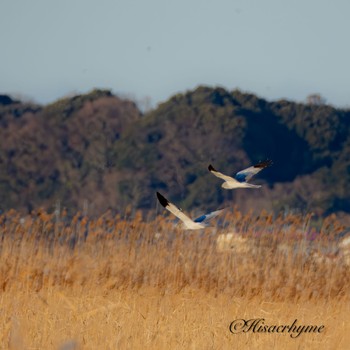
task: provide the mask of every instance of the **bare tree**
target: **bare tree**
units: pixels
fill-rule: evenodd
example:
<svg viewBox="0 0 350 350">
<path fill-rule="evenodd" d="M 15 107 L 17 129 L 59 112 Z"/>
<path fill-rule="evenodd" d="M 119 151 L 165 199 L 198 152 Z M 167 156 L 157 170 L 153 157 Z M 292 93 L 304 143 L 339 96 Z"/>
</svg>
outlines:
<svg viewBox="0 0 350 350">
<path fill-rule="evenodd" d="M 318 106 L 326 104 L 326 99 L 318 93 L 308 95 L 306 100 L 307 104 L 312 105 L 318 105 Z"/>
</svg>

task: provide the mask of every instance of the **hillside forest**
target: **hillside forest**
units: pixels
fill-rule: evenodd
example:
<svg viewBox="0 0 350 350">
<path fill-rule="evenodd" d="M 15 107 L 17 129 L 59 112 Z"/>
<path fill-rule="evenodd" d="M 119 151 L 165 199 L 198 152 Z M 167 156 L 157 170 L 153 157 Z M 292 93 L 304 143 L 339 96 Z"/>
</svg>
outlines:
<svg viewBox="0 0 350 350">
<path fill-rule="evenodd" d="M 313 212 L 319 216 L 334 213 L 350 214 L 350 111 L 336 108 L 323 103 L 298 103 L 285 100 L 267 101 L 252 94 L 212 87 L 201 86 L 193 90 L 176 95 L 148 112 L 143 113 L 133 101 L 116 96 L 107 90 L 94 90 L 87 94 L 64 98 L 48 105 L 19 101 L 7 95 L 0 95 L 0 211 L 13 208 L 25 213 L 42 208 L 52 212 L 58 205 L 69 212 L 84 211 L 92 215 L 98 215 L 109 209 L 116 212 L 138 209 L 146 211 L 158 208 L 155 194 L 158 190 L 184 209 L 199 212 L 225 206 L 236 207 L 245 212 L 265 210 L 277 213 L 282 211 Z M 232 175 L 260 160 L 273 159 L 273 166 L 262 171 L 252 182 L 263 186 L 259 189 L 240 189 L 231 192 L 221 188 L 221 181 L 208 172 L 209 163 L 225 174 Z"/>
</svg>

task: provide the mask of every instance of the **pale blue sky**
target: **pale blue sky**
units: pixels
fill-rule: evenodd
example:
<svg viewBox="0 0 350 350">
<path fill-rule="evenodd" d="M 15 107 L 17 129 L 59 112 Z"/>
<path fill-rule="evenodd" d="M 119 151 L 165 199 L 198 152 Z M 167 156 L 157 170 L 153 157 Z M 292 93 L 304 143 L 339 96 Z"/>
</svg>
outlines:
<svg viewBox="0 0 350 350">
<path fill-rule="evenodd" d="M 167 99 L 175 93 L 182 92 L 202 84 L 214 86 L 219 85 L 231 90 L 236 88 L 257 94 L 269 100 L 284 98 L 303 102 L 310 93 L 320 93 L 330 104 L 350 107 L 350 19 L 350 0 L 218 0 L 214 1 L 194 0 L 178 0 L 174 1 L 158 0 L 62 0 L 58 1 L 42 0 L 0 0 L 0 93 L 13 93 L 25 95 L 41 103 L 48 103 L 73 92 L 86 92 L 96 87 L 112 89 L 114 93 L 131 96 L 139 100 L 148 95 L 154 105 Z"/>
</svg>

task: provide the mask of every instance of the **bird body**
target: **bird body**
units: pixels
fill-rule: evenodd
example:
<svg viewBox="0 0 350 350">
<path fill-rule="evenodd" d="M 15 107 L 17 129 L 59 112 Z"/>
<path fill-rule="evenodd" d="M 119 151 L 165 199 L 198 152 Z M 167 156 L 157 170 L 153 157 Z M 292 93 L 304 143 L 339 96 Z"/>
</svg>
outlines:
<svg viewBox="0 0 350 350">
<path fill-rule="evenodd" d="M 193 220 L 183 213 L 181 209 L 177 208 L 175 205 L 170 202 L 163 196 L 158 192 L 157 193 L 157 197 L 161 205 L 181 220 L 185 229 L 194 230 L 202 229 L 208 227 L 207 221 L 212 218 L 220 214 L 224 209 L 218 210 L 201 216 Z"/>
<path fill-rule="evenodd" d="M 226 189 L 246 188 L 259 188 L 262 186 L 260 185 L 256 185 L 245 182 L 241 183 L 237 181 L 225 181 L 221 186 Z"/>
<path fill-rule="evenodd" d="M 270 159 L 266 161 L 260 162 L 237 173 L 234 178 L 230 176 L 223 174 L 215 169 L 211 164 L 208 166 L 208 170 L 215 176 L 224 180 L 222 187 L 226 189 L 247 188 L 260 188 L 262 185 L 256 185 L 249 183 L 250 179 L 259 172 L 265 168 L 271 166 L 272 162 Z"/>
</svg>

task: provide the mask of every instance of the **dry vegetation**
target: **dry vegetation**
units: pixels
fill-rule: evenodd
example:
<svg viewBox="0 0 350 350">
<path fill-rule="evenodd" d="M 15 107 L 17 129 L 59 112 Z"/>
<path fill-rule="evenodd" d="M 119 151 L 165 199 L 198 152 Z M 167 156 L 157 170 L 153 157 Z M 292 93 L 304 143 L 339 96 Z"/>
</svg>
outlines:
<svg viewBox="0 0 350 350">
<path fill-rule="evenodd" d="M 295 215 L 275 217 L 263 212 L 258 216 L 244 215 L 236 211 L 230 212 L 216 224 L 218 229 L 209 228 L 202 232 L 183 232 L 164 217 L 143 218 L 139 212 L 131 219 L 129 215 L 113 217 L 110 212 L 94 220 L 83 216 L 79 213 L 70 220 L 63 214 L 48 214 L 42 211 L 23 218 L 13 210 L 0 216 L 0 291 L 0 343 L 2 348 L 25 349 L 167 349 L 230 349 L 234 348 L 333 349 L 345 349 L 349 343 L 350 305 L 350 282 L 347 245 L 339 244 L 339 237 L 344 228 L 332 217 L 327 218 L 314 229 L 309 217 Z M 257 334 L 251 333 L 234 335 L 229 332 L 229 323 L 237 318 L 265 318 L 268 324 L 290 324 L 296 318 L 300 324 L 326 325 L 323 334 L 303 334 L 295 340 L 284 334 Z"/>
</svg>

